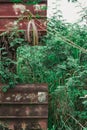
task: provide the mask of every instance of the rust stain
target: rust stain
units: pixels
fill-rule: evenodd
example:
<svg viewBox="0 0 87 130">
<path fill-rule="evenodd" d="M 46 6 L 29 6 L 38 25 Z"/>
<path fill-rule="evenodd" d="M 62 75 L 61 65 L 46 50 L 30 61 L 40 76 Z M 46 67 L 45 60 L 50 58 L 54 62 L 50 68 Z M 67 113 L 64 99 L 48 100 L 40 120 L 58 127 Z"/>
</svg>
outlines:
<svg viewBox="0 0 87 130">
<path fill-rule="evenodd" d="M 22 121 L 18 120 L 19 121 L 9 120 L 6 122 L 6 121 L 3 121 L 1 123 L 3 127 L 5 128 L 5 130 L 9 129 L 9 130 L 24 130 L 25 129 L 25 130 L 46 130 L 47 127 L 47 123 L 46 124 L 47 120 L 41 119 L 41 120 L 35 120 L 35 119 L 32 121 L 32 120 L 21 120 Z M 15 122 L 17 123 L 15 124 Z M 8 128 L 6 129 L 6 128 Z M 11 122 L 11 123 L 10 122 Z M 17 125 L 16 124 L 17 124 Z M 1 128 L 1 127 L 0 127 Z M 1 130 L 1 129 L 0 129 Z"/>
<path fill-rule="evenodd" d="M 18 85 L 13 89 L 9 89 L 7 93 L 2 93 L 4 92 L 0 91 L 0 125 L 0 130 L 2 128 L 10 130 L 47 130 L 47 126 L 48 112 L 48 89 L 46 84 L 34 84 L 28 85 L 30 84 L 27 84 L 23 85 Z M 3 85 L 0 85 L 0 89 L 2 86 Z M 41 102 L 40 99 L 37 98 L 41 98 Z"/>
</svg>

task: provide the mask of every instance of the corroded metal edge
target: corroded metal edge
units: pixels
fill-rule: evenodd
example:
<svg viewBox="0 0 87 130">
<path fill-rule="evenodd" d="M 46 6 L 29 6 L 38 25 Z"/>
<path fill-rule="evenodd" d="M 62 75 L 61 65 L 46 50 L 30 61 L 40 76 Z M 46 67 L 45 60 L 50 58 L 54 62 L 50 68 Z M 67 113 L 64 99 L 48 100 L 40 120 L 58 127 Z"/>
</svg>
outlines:
<svg viewBox="0 0 87 130">
<path fill-rule="evenodd" d="M 15 92 L 13 91 L 19 92 L 23 92 L 21 91 L 25 92 L 29 91 L 30 92 L 39 92 L 37 91 L 42 92 L 48 92 L 48 85 L 44 83 L 45 84 L 20 84 L 15 86 L 17 87 L 11 88 L 7 91 L 10 92 Z M 1 92 L 1 88 L 4 86 L 7 86 L 3 84 L 1 84 L 0 86 L 0 90 Z"/>
</svg>

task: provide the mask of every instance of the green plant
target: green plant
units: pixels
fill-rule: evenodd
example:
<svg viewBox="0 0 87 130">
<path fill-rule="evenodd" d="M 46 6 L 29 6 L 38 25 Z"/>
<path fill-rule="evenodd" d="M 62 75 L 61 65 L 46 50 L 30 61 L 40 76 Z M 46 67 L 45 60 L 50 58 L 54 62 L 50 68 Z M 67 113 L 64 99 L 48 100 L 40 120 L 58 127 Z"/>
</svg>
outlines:
<svg viewBox="0 0 87 130">
<path fill-rule="evenodd" d="M 13 23 L 9 23 L 6 25 L 7 31 L 1 34 L 0 35 L 1 42 L 0 49 L 0 79 L 1 77 L 0 82 L 1 82 L 8 85 L 3 86 L 2 90 L 5 92 L 10 88 L 14 87 L 19 81 L 19 77 L 16 72 L 16 65 L 17 67 L 16 58 L 16 51 L 19 46 L 22 46 L 30 44 L 33 45 L 37 45 L 38 43 L 38 33 L 37 28 L 33 19 L 32 20 L 33 15 L 29 10 L 25 10 L 23 14 L 20 17 L 20 18 Z M 26 12 L 26 17 L 29 22 L 28 23 L 27 32 L 25 37 L 25 31 L 21 30 L 19 30 L 19 26 L 18 25 L 21 20 L 24 20 L 24 16 Z M 25 38 L 26 36 L 27 40 Z"/>
<path fill-rule="evenodd" d="M 86 63 L 87 59 L 86 58 L 86 50 L 87 32 L 84 26 L 82 29 L 79 25 L 75 24 L 73 24 L 73 26 L 69 24 L 65 24 L 65 23 L 59 20 L 52 20 L 52 24 L 53 22 L 54 24 L 47 25 L 50 27 L 50 32 L 43 38 L 42 42 L 44 42 L 45 43 L 40 46 L 26 46 L 26 45 L 19 48 L 18 47 L 17 53 L 17 57 L 18 61 L 17 66 L 17 72 L 20 78 L 20 82 L 23 83 L 38 83 L 36 82 L 42 83 L 44 82 L 48 84 L 49 90 L 49 129 L 58 130 L 56 129 L 67 130 L 79 130 L 84 128 L 85 130 L 86 126 L 86 100 L 81 101 L 79 97 L 84 97 L 86 94 L 85 86 L 86 84 L 86 70 L 87 72 Z M 67 44 L 67 43 L 66 39 L 75 43 L 73 48 L 73 44 Z M 66 38 L 65 40 L 61 38 L 60 37 L 60 36 Z"/>
<path fill-rule="evenodd" d="M 10 32 L 7 34 L 3 35 L 3 37 L 0 37 L 1 42 L 0 49 L 0 55 L 1 53 L 0 58 L 0 82 L 4 84 L 7 84 L 3 86 L 2 89 L 5 93 L 9 88 L 15 87 L 15 86 L 18 82 L 18 76 L 16 72 L 16 51 L 18 47 L 23 45 L 28 43 L 26 42 L 25 42 L 24 38 L 21 38 L 19 34 L 21 33 L 23 35 L 24 32 L 20 30 L 19 31 L 17 27 L 13 27 L 15 28 L 12 28 L 11 32 Z"/>
<path fill-rule="evenodd" d="M 26 0 L 28 1 L 24 0 L 10 0 L 11 2 L 16 3 L 22 3 L 31 4 L 29 5 L 33 4 L 37 4 L 42 0 L 37 0 L 31 1 L 33 0 Z"/>
<path fill-rule="evenodd" d="M 17 45 L 17 67 L 18 82 L 21 83 L 42 83 L 44 82 L 48 84 L 49 94 L 49 115 L 48 124 L 49 130 L 86 130 L 87 128 L 87 86 L 86 88 L 87 80 L 87 31 L 85 26 L 82 27 L 75 23 L 76 24 L 67 24 L 59 19 L 58 20 L 54 18 L 50 20 L 49 19 L 48 28 L 48 33 L 42 40 L 42 44 L 41 44 L 37 46 L 29 46 L 31 45 L 25 43 L 21 44 L 23 40 L 16 36 L 17 44 L 16 43 L 14 39 L 14 37 L 11 43 L 10 41 L 12 47 Z M 4 53 L 4 48 L 2 47 L 0 51 Z M 5 88 L 4 91 L 6 91 Z"/>
</svg>

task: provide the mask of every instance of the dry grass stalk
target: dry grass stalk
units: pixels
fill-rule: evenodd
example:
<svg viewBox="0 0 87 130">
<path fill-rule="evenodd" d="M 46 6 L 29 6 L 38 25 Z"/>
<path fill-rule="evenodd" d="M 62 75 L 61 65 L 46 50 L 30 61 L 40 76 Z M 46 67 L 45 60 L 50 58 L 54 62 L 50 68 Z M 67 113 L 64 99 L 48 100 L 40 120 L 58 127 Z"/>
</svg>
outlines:
<svg viewBox="0 0 87 130">
<path fill-rule="evenodd" d="M 37 28 L 33 19 L 28 22 L 27 31 L 27 38 L 28 42 L 31 42 L 32 41 L 31 37 L 31 33 L 32 31 L 33 41 L 33 45 L 38 45 L 38 32 Z"/>
</svg>

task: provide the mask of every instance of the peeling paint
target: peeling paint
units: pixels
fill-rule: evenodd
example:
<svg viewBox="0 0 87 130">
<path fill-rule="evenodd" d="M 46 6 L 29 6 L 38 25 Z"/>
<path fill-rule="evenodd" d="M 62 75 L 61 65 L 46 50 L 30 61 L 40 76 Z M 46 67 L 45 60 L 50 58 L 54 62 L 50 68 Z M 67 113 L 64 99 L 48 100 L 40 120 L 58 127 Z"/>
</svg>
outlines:
<svg viewBox="0 0 87 130">
<path fill-rule="evenodd" d="M 11 100 L 11 97 L 7 97 L 6 100 L 9 101 Z"/>
<path fill-rule="evenodd" d="M 41 85 L 32 85 L 26 84 L 28 85 L 17 85 L 15 88 L 11 89 L 6 93 L 0 92 L 1 96 L 0 103 L 0 130 L 2 129 L 3 130 L 22 130 L 47 130 L 48 111 L 48 105 L 47 94 L 48 92 L 47 85 L 39 84 Z"/>
<path fill-rule="evenodd" d="M 22 97 L 21 94 L 17 94 L 15 97 L 15 101 L 19 101 Z"/>
<path fill-rule="evenodd" d="M 16 15 L 18 15 L 20 13 L 24 13 L 26 9 L 26 6 L 22 4 L 14 4 L 13 7 L 13 9 Z"/>
<path fill-rule="evenodd" d="M 47 96 L 46 92 L 38 92 L 38 101 L 41 102 L 45 102 L 46 100 L 46 96 Z"/>
</svg>

